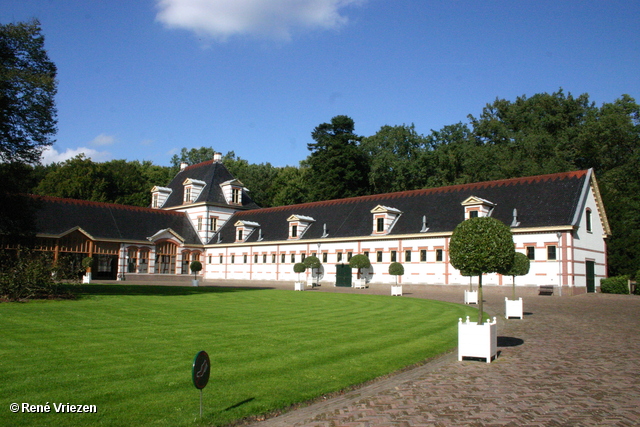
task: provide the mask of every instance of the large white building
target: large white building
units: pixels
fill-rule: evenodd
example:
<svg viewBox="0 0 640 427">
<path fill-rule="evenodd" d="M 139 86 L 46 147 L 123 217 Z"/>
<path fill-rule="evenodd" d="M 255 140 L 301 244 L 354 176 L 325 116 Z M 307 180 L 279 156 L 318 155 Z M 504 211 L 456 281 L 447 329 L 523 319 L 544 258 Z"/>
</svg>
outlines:
<svg viewBox="0 0 640 427">
<path fill-rule="evenodd" d="M 363 254 L 369 257 L 372 267 L 362 272 L 368 283 L 395 283 L 395 276 L 388 275 L 388 265 L 395 261 L 403 264 L 406 273 L 398 279 L 405 284 L 466 284 L 470 281 L 450 265 L 448 249 L 450 237 L 456 225 L 472 216 L 491 216 L 510 226 L 517 251 L 527 254 L 532 263 L 529 274 L 516 280 L 519 285 L 548 285 L 585 288 L 593 292 L 607 271 L 606 239 L 610 232 L 595 176 L 588 170 L 326 201 L 271 208 L 260 208 L 252 201 L 246 188 L 227 171 L 218 154 L 214 160 L 183 168 L 168 186 L 152 188 L 152 208 L 144 208 L 43 197 L 38 218 L 38 248 L 55 252 L 55 256 L 94 256 L 98 261 L 93 277 L 128 278 L 188 274 L 191 260 L 202 261 L 204 279 L 294 281 L 297 277 L 292 265 L 311 255 L 317 256 L 322 264 L 319 274 L 321 284 L 349 286 L 358 271 L 349 269 L 348 262 L 352 255 Z M 511 279 L 490 273 L 482 281 L 488 285 L 511 285 Z"/>
</svg>

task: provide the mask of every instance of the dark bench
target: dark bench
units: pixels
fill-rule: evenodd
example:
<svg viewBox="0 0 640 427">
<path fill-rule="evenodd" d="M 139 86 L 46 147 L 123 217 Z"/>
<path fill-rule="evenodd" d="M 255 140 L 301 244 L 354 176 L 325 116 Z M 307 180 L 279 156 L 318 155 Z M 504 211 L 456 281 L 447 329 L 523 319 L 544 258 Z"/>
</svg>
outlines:
<svg viewBox="0 0 640 427">
<path fill-rule="evenodd" d="M 543 285 L 539 286 L 539 295 L 553 295 L 554 293 L 554 289 L 555 289 L 554 285 Z"/>
</svg>

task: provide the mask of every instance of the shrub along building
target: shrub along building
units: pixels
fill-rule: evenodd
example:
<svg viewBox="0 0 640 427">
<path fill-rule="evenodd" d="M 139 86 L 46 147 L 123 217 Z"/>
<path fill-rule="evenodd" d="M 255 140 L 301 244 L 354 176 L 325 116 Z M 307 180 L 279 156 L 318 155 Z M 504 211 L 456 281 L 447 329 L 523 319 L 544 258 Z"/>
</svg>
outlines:
<svg viewBox="0 0 640 427">
<path fill-rule="evenodd" d="M 517 251 L 525 253 L 531 261 L 530 273 L 517 281 L 522 285 L 559 285 L 586 288 L 592 292 L 606 274 L 606 239 L 610 232 L 595 176 L 588 170 L 326 201 L 271 208 L 260 208 L 251 200 L 248 190 L 227 171 L 218 154 L 212 161 L 183 167 L 168 186 L 152 188 L 151 208 L 145 208 L 44 197 L 38 212 L 38 248 L 54 252 L 55 256 L 93 256 L 98 260 L 93 277 L 133 278 L 188 274 L 190 261 L 202 261 L 204 278 L 208 280 L 296 280 L 293 265 L 311 254 L 317 256 L 323 264 L 318 273 L 321 284 L 349 286 L 357 270 L 348 269 L 348 261 L 354 254 L 363 254 L 370 258 L 371 268 L 362 271 L 367 281 L 373 283 L 395 283 L 395 277 L 388 274 L 389 263 L 402 262 L 406 273 L 399 280 L 406 284 L 468 284 L 469 280 L 449 264 L 448 246 L 451 234 L 457 224 L 473 216 L 491 216 L 510 226 Z M 510 284 L 512 280 L 490 273 L 482 281 L 489 285 Z"/>
</svg>

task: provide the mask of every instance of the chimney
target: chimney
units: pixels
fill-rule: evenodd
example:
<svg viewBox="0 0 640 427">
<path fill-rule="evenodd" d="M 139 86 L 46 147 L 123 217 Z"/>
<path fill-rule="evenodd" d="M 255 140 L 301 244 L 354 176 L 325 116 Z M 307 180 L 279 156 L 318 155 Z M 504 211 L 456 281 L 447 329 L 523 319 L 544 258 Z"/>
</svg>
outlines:
<svg viewBox="0 0 640 427">
<path fill-rule="evenodd" d="M 183 171 L 188 165 L 188 163 L 184 162 L 183 161 L 180 165 L 180 171 Z"/>
<path fill-rule="evenodd" d="M 214 163 L 221 163 L 222 161 L 222 154 L 218 152 L 214 152 L 214 154 L 213 159 Z"/>
</svg>

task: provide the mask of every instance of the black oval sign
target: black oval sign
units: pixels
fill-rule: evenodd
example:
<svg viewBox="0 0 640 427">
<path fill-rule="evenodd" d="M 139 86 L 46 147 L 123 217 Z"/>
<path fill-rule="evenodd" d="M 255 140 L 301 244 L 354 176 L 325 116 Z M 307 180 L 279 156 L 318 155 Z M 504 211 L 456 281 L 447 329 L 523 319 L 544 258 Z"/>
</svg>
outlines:
<svg viewBox="0 0 640 427">
<path fill-rule="evenodd" d="M 192 373 L 192 377 L 194 385 L 197 389 L 203 389 L 207 385 L 210 375 L 210 360 L 208 354 L 204 351 L 199 351 L 195 357 L 193 363 Z"/>
</svg>

